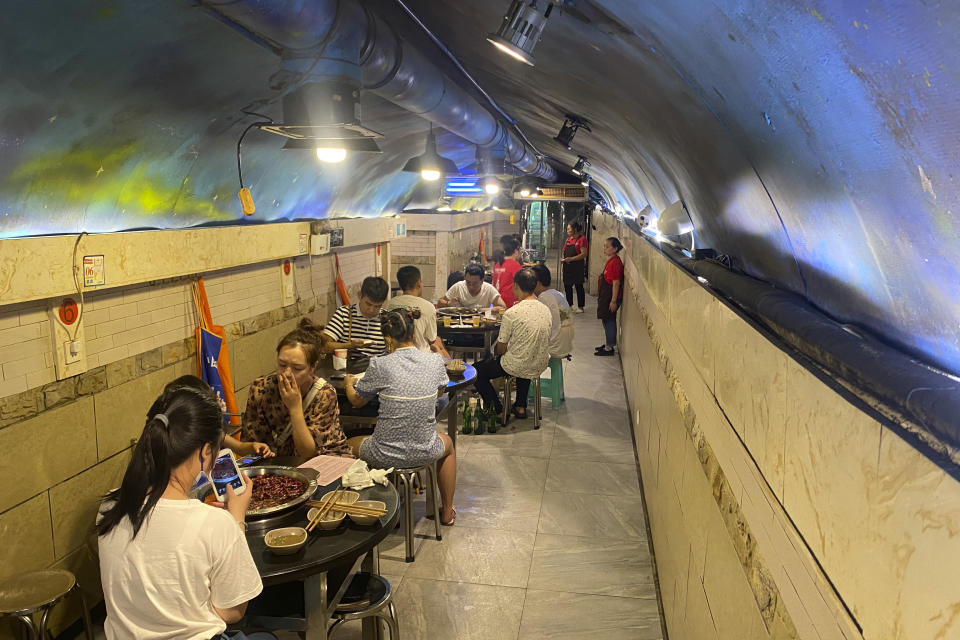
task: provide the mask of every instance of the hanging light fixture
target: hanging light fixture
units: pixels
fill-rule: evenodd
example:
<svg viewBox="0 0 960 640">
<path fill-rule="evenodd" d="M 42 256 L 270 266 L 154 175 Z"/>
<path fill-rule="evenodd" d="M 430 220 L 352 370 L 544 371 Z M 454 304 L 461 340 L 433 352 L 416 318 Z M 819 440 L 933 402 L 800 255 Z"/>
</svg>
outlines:
<svg viewBox="0 0 960 640">
<path fill-rule="evenodd" d="M 578 159 L 572 169 L 572 173 L 576 175 L 582 175 L 584 171 L 586 166 L 590 166 L 590 163 L 585 156 L 578 156 Z"/>
<path fill-rule="evenodd" d="M 560 130 L 554 139 L 569 150 L 571 146 L 574 136 L 581 127 L 590 133 L 589 121 L 577 115 L 568 113 L 565 117 L 565 120 Z"/>
<path fill-rule="evenodd" d="M 503 183 L 495 176 L 487 176 L 484 180 L 484 191 L 489 195 L 497 195 L 503 190 Z"/>
<path fill-rule="evenodd" d="M 427 138 L 425 152 L 408 160 L 401 171 L 419 173 L 422 179 L 426 181 L 435 181 L 442 175 L 457 175 L 459 171 L 456 164 L 451 160 L 438 154 L 436 146 L 436 140 L 431 124 Z"/>
<path fill-rule="evenodd" d="M 512 0 L 510 5 L 497 32 L 488 35 L 486 39 L 501 51 L 520 61 L 532 66 L 534 65 L 533 51 L 540 38 L 554 5 L 550 0 L 540 0 L 545 7 L 542 13 L 539 9 L 537 0 Z"/>
<path fill-rule="evenodd" d="M 285 95 L 282 100 L 283 124 L 270 123 L 260 125 L 260 129 L 287 138 L 283 150 L 314 150 L 319 160 L 326 163 L 342 162 L 350 152 L 381 153 L 375 140 L 383 135 L 360 125 L 359 87 L 343 80 L 306 82 Z"/>
<path fill-rule="evenodd" d="M 581 179 L 581 185 L 585 187 L 589 187 L 591 179 L 593 178 L 588 174 L 583 172 Z"/>
</svg>

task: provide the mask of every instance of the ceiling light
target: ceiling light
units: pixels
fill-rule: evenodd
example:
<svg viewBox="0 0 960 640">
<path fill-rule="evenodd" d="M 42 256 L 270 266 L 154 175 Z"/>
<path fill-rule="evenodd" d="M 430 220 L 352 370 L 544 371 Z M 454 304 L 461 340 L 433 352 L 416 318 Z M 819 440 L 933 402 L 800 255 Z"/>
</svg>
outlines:
<svg viewBox="0 0 960 640">
<path fill-rule="evenodd" d="M 359 119 L 359 88 L 350 83 L 341 81 L 318 81 L 305 83 L 282 98 L 283 123 L 266 123 L 259 125 L 260 129 L 287 138 L 283 150 L 316 150 L 318 159 L 325 162 L 342 162 L 349 152 L 381 153 L 375 140 L 383 135 L 361 125 Z"/>
<path fill-rule="evenodd" d="M 524 188 L 519 191 L 520 196 L 525 198 L 530 196 L 531 191 L 527 188 Z"/>
<path fill-rule="evenodd" d="M 448 212 L 452 210 L 450 206 L 448 205 L 442 205 L 435 209 L 439 212 Z"/>
<path fill-rule="evenodd" d="M 451 174 L 455 175 L 459 173 L 456 163 L 449 159 L 438 154 L 436 146 L 436 138 L 431 125 L 427 138 L 424 153 L 407 161 L 402 170 L 406 172 L 419 173 L 422 179 L 428 181 L 435 181 L 445 174 Z"/>
<path fill-rule="evenodd" d="M 533 51 L 540 38 L 547 21 L 553 9 L 553 3 L 549 0 L 540 0 L 546 9 L 541 13 L 537 5 L 537 0 L 512 0 L 510 5 L 497 32 L 488 35 L 486 39 L 501 51 L 520 61 L 532 66 L 534 65 Z"/>
<path fill-rule="evenodd" d="M 489 195 L 498 195 L 503 189 L 503 183 L 499 179 L 494 176 L 489 176 L 484 179 L 483 185 L 485 192 Z"/>
<path fill-rule="evenodd" d="M 574 137 L 580 127 L 590 132 L 589 121 L 577 115 L 568 113 L 562 126 L 555 139 L 566 148 L 570 149 Z"/>
<path fill-rule="evenodd" d="M 576 175 L 581 175 L 584 171 L 586 166 L 590 166 L 589 160 L 583 156 L 578 156 L 578 159 L 572 169 L 572 173 Z"/>
<path fill-rule="evenodd" d="M 583 173 L 581 179 L 581 185 L 585 187 L 589 187 L 592 178 L 589 174 Z"/>
</svg>

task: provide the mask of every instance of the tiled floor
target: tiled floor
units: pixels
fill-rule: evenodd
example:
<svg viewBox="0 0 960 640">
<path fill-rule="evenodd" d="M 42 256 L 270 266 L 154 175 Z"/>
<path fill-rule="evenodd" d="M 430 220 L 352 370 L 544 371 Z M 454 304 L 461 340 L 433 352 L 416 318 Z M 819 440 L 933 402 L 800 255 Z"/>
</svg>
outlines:
<svg viewBox="0 0 960 640">
<path fill-rule="evenodd" d="M 593 357 L 593 348 L 602 343 L 602 328 L 591 305 L 585 314 L 575 315 L 576 347 L 573 361 L 565 364 L 566 403 L 560 410 L 551 410 L 549 398 L 543 402 L 545 420 L 541 430 L 532 431 L 532 420 L 516 421 L 496 435 L 462 436 L 458 439 L 457 521 L 439 543 L 432 539 L 433 523 L 422 519 L 418 525 L 416 562 L 405 564 L 402 535 L 393 535 L 381 549 L 381 571 L 394 586 L 402 637 L 407 640 L 590 638 L 645 640 L 662 638 L 656 589 L 624 397 L 619 358 Z M 337 639 L 360 638 L 359 622 L 339 631 Z"/>
<path fill-rule="evenodd" d="M 555 639 L 654 640 L 662 638 L 655 583 L 623 389 L 619 358 L 593 357 L 593 348 L 602 342 L 602 329 L 589 302 L 586 314 L 575 315 L 576 345 L 573 362 L 565 363 L 566 402 L 560 410 L 551 409 L 549 399 L 543 399 L 544 421 L 541 430 L 532 430 L 532 420 L 516 421 L 495 435 L 461 436 L 458 440 L 457 524 L 444 530 L 441 543 L 432 539 L 433 522 L 419 520 L 416 562 L 405 564 L 402 533 L 396 532 L 381 548 L 381 571 L 395 588 L 395 598 L 403 640 L 500 640 Z M 346 625 L 335 635 L 338 640 L 360 639 L 359 622 Z M 425 511 L 422 496 L 415 506 L 418 517 Z M 296 634 L 280 634 L 280 640 L 295 640 Z"/>
</svg>

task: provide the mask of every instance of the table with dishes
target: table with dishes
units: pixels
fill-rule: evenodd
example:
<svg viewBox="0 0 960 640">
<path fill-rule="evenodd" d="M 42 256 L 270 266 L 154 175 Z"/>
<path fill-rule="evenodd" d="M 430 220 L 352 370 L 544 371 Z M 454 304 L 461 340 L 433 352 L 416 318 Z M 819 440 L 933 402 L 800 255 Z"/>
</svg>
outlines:
<svg viewBox="0 0 960 640">
<path fill-rule="evenodd" d="M 254 501 L 248 511 L 246 540 L 265 587 L 264 595 L 250 604 L 245 622 L 248 627 L 276 630 L 284 629 L 302 632 L 309 639 L 325 639 L 328 624 L 352 577 L 359 570 L 378 573 L 376 546 L 394 529 L 399 517 L 399 497 L 392 483 L 374 486 L 354 492 L 341 489 L 339 478 L 325 485 L 317 485 L 318 471 L 299 467 L 312 459 L 303 457 L 277 457 L 263 460 L 245 469 L 253 481 Z M 364 620 L 363 638 L 376 638 L 379 630 L 375 619 Z M 269 610 L 278 599 L 294 607 L 296 613 L 291 615 Z M 285 597 L 285 593 L 300 594 L 298 582 L 302 582 L 302 608 L 296 597 Z M 274 495 L 264 492 L 265 482 L 269 482 Z M 351 513 L 337 511 L 340 504 Z M 325 504 L 332 496 L 338 502 Z"/>
<path fill-rule="evenodd" d="M 448 307 L 437 309 L 437 333 L 442 338 L 447 338 L 458 335 L 473 336 L 482 336 L 483 340 L 482 350 L 484 354 L 489 354 L 500 329 L 500 314 L 492 311 L 492 309 L 483 309 L 468 307 Z M 465 347 L 460 350 L 470 350 Z M 477 347 L 478 352 L 482 347 Z"/>
</svg>

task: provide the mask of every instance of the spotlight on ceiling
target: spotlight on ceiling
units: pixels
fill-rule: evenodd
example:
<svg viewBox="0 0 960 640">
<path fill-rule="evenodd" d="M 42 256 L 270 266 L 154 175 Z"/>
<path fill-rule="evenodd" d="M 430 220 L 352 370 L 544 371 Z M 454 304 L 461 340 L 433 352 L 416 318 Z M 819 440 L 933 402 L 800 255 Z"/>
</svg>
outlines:
<svg viewBox="0 0 960 640">
<path fill-rule="evenodd" d="M 341 162 L 352 152 L 381 153 L 375 140 L 383 135 L 361 125 L 359 114 L 359 88 L 351 83 L 339 81 L 306 82 L 282 98 L 283 124 L 270 123 L 260 125 L 260 129 L 287 138 L 283 150 L 314 150 L 319 160 L 326 162 Z"/>
<path fill-rule="evenodd" d="M 406 172 L 419 173 L 422 179 L 428 181 L 435 181 L 442 175 L 457 175 L 459 171 L 456 164 L 451 160 L 438 154 L 436 146 L 436 138 L 431 125 L 427 136 L 425 152 L 419 156 L 414 157 L 407 161 L 402 170 Z"/>
<path fill-rule="evenodd" d="M 565 120 L 558 134 L 554 139 L 569 150 L 574 137 L 579 129 L 582 128 L 591 133 L 589 125 L 589 121 L 577 115 L 568 113 L 565 117 Z"/>
<path fill-rule="evenodd" d="M 544 6 L 543 13 L 539 9 L 537 0 L 512 0 L 510 5 L 497 32 L 488 35 L 486 39 L 501 51 L 520 61 L 532 66 L 534 65 L 533 50 L 540 39 L 542 32 L 551 13 L 555 2 L 548 0 L 540 0 L 540 4 Z"/>
<path fill-rule="evenodd" d="M 583 173 L 581 177 L 581 185 L 585 187 L 589 187 L 592 178 L 589 174 L 585 173 Z"/>
<path fill-rule="evenodd" d="M 500 180 L 494 176 L 489 176 L 484 179 L 484 191 L 489 195 L 496 195 L 500 193 L 503 187 L 503 186 Z"/>
<path fill-rule="evenodd" d="M 576 175 L 582 175 L 584 172 L 586 166 L 590 166 L 590 163 L 585 156 L 578 156 L 578 159 L 572 169 L 572 173 Z"/>
<path fill-rule="evenodd" d="M 524 198 L 529 197 L 531 193 L 530 189 L 528 188 L 521 188 L 519 192 L 519 195 Z"/>
</svg>

